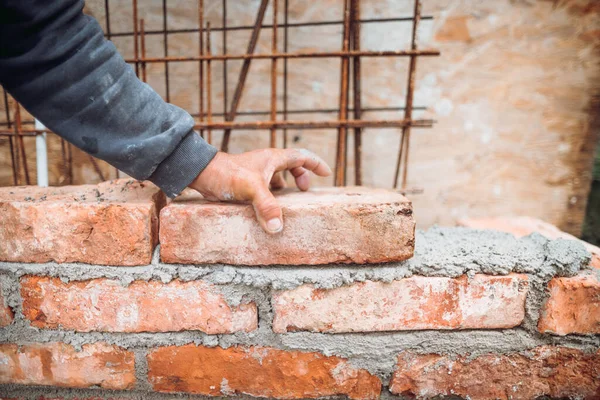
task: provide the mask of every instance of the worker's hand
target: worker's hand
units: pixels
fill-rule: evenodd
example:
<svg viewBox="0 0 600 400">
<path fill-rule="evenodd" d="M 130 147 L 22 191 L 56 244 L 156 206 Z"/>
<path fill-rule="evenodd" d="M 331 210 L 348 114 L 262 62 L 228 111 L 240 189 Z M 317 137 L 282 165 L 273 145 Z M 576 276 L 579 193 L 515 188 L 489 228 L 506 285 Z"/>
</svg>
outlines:
<svg viewBox="0 0 600 400">
<path fill-rule="evenodd" d="M 283 228 L 282 213 L 279 205 L 269 188 L 276 189 L 285 187 L 286 183 L 280 172 L 288 169 L 294 177 L 297 187 L 304 191 L 308 190 L 310 182 L 310 171 L 320 176 L 327 176 L 331 174 L 331 170 L 325 162 L 314 154 L 306 150 L 288 149 L 263 149 L 235 155 L 219 152 L 208 165 L 189 186 L 198 191 L 208 200 L 239 201 L 251 202 L 261 227 L 268 233 L 279 233 Z"/>
</svg>

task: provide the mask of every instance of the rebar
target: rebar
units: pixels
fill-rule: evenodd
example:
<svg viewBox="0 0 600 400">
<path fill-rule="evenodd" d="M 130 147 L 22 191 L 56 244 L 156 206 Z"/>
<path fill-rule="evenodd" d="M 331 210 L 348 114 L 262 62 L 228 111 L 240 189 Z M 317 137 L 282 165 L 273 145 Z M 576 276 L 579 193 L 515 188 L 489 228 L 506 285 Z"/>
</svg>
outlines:
<svg viewBox="0 0 600 400">
<path fill-rule="evenodd" d="M 211 129 L 212 121 L 212 107 L 211 74 L 211 61 L 209 58 L 207 61 L 207 125 L 207 141 L 210 145 L 212 142 L 212 127 Z M 209 56 L 211 53 L 211 35 L 210 22 L 207 22 L 207 26 L 206 35 L 207 35 L 206 42 L 207 47 L 206 52 Z"/>
<path fill-rule="evenodd" d="M 335 186 L 343 186 L 345 181 L 346 161 L 346 147 L 347 139 L 345 126 L 340 125 L 338 128 L 337 147 L 335 170 Z M 341 57 L 341 70 L 340 75 L 339 120 L 347 120 L 348 87 L 349 61 L 347 56 Z M 350 13 L 349 0 L 344 0 L 344 22 L 343 33 L 342 52 L 348 53 L 350 33 Z"/>
<path fill-rule="evenodd" d="M 271 121 L 275 122 L 277 118 L 277 59 L 274 57 L 271 61 L 271 115 L 270 113 Z M 277 53 L 277 11 L 278 0 L 272 0 L 273 14 L 272 48 L 272 53 L 275 54 Z M 271 128 L 270 143 L 270 148 L 276 148 L 276 130 L 274 126 Z"/>
</svg>

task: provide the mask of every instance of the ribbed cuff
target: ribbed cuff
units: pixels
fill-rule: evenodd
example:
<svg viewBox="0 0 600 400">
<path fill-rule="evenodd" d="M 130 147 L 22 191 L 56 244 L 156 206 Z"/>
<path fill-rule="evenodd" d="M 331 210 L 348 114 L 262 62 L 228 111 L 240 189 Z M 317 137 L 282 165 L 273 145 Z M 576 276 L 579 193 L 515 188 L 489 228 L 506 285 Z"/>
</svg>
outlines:
<svg viewBox="0 0 600 400">
<path fill-rule="evenodd" d="M 180 143 L 169 157 L 164 160 L 156 169 L 149 179 L 151 181 L 163 190 L 168 197 L 173 198 L 180 194 L 204 169 L 214 157 L 218 150 L 209 144 L 196 133 L 192 130 Z"/>
</svg>

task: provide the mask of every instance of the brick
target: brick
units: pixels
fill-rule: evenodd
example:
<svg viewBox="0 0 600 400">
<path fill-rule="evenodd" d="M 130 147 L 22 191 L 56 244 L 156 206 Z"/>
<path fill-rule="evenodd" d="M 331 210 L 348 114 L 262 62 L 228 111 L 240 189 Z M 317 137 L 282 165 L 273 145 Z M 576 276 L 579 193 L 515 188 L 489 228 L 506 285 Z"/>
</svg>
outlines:
<svg viewBox="0 0 600 400">
<path fill-rule="evenodd" d="M 31 276 L 21 278 L 21 296 L 23 300 L 23 313 L 33 326 L 40 328 L 61 328 L 85 332 L 92 331 L 119 332 L 158 332 L 192 330 L 198 330 L 211 334 L 220 334 L 256 330 L 258 321 L 257 311 L 255 303 L 242 304 L 237 307 L 230 307 L 217 287 L 202 281 L 192 281 L 188 282 L 174 281 L 167 284 L 156 281 L 135 281 L 127 286 L 123 286 L 117 281 L 106 279 L 98 279 L 65 283 L 58 278 Z"/>
<path fill-rule="evenodd" d="M 274 312 L 273 330 L 278 333 L 302 330 L 317 332 L 362 332 L 430 329 L 479 329 L 510 328 L 522 324 L 525 311 L 525 300 L 528 289 L 527 275 L 512 274 L 507 276 L 476 275 L 471 280 L 464 276 L 459 278 L 429 277 L 416 276 L 387 283 L 370 281 L 355 283 L 351 285 L 329 290 L 317 289 L 310 285 L 304 285 L 292 290 L 275 292 L 272 300 Z"/>
<path fill-rule="evenodd" d="M 134 362 L 134 354 L 121 348 L 103 343 L 96 343 L 83 345 L 81 351 L 76 351 L 72 346 L 62 343 L 41 343 L 24 345 L 10 344 L 0 344 L 0 384 L 9 384 L 38 385 L 78 388 L 84 388 L 96 386 L 106 389 L 130 389 L 135 385 Z"/>
<path fill-rule="evenodd" d="M 283 211 L 284 231 L 274 236 L 263 232 L 256 220 L 252 205 L 205 202 L 199 194 L 189 192 L 166 207 L 162 210 L 160 236 L 162 261 L 169 263 L 220 263 L 250 265 L 284 264 L 288 265 L 340 263 L 374 263 L 403 260 L 413 256 L 415 223 L 412 216 L 412 205 L 407 199 L 395 192 L 379 189 L 360 188 L 318 188 L 308 192 L 282 191 L 276 194 Z"/>
<path fill-rule="evenodd" d="M 225 349 L 218 347 L 211 348 L 192 345 L 163 347 L 148 353 L 148 378 L 154 389 L 161 392 L 182 392 L 218 396 L 227 396 L 239 394 L 261 397 L 293 399 L 345 395 L 352 399 L 378 399 L 381 388 L 381 380 L 364 370 L 353 368 L 342 358 L 311 352 L 288 351 L 261 347 L 232 347 Z"/>
<path fill-rule="evenodd" d="M 14 318 L 14 315 L 12 310 L 6 303 L 2 286 L 0 281 L 0 327 L 7 326 L 11 324 Z"/>
<path fill-rule="evenodd" d="M 110 265 L 141 265 L 150 263 L 153 250 L 157 242 L 158 224 L 158 211 L 164 202 L 164 196 L 157 187 L 149 183 L 123 179 L 92 185 L 41 188 L 35 187 L 10 187 L 0 188 L 0 213 L 3 217 L 0 226 L 0 242 L 6 245 L 0 246 L 0 261 L 41 263 L 51 261 L 62 262 L 79 262 Z"/>
<path fill-rule="evenodd" d="M 510 233 L 517 237 L 527 236 L 534 232 L 536 232 L 550 239 L 562 239 L 578 241 L 592 254 L 591 267 L 600 269 L 600 248 L 582 240 L 559 229 L 553 225 L 538 219 L 530 217 L 495 217 L 497 218 L 463 219 L 457 222 L 459 225 L 476 229 L 487 229 L 500 231 Z"/>
<path fill-rule="evenodd" d="M 542 310 L 538 326 L 539 331 L 543 333 L 551 333 L 560 335 L 573 334 L 600 334 L 600 280 L 594 275 L 585 275 L 581 274 L 574 277 L 562 277 L 552 279 L 548 285 L 550 295 Z"/>
<path fill-rule="evenodd" d="M 454 395 L 473 400 L 496 399 L 534 399 L 540 396 L 549 396 L 553 398 L 579 398 L 596 399 L 600 398 L 600 351 L 589 354 L 571 348 L 542 346 L 523 354 L 511 354 L 507 355 L 493 354 L 482 355 L 471 360 L 466 356 L 454 358 L 442 355 L 432 354 L 419 355 L 410 353 L 402 353 L 398 358 L 397 368 L 390 383 L 390 390 L 394 393 L 419 398 L 429 398 Z"/>
</svg>

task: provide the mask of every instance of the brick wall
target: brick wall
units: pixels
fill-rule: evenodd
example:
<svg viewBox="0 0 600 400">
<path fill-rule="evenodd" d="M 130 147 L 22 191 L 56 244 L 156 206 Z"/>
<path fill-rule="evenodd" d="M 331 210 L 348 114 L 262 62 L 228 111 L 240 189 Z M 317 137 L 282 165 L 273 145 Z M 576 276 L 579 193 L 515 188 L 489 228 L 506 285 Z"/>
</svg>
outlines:
<svg viewBox="0 0 600 400">
<path fill-rule="evenodd" d="M 549 239 L 537 233 L 519 238 L 507 233 L 467 228 L 437 228 L 415 233 L 411 204 L 398 194 L 366 189 L 328 189 L 302 194 L 288 192 L 280 195 L 286 226 L 282 236 L 271 238 L 257 228 L 250 206 L 206 204 L 190 195 L 168 205 L 153 185 L 123 180 L 92 186 L 41 189 L 0 188 L 0 398 L 152 398 L 223 396 L 250 396 L 287 399 L 338 396 L 354 399 L 372 399 L 405 396 L 424 398 L 455 395 L 470 399 L 555 397 L 600 398 L 600 274 L 585 246 L 576 240 Z"/>
</svg>

